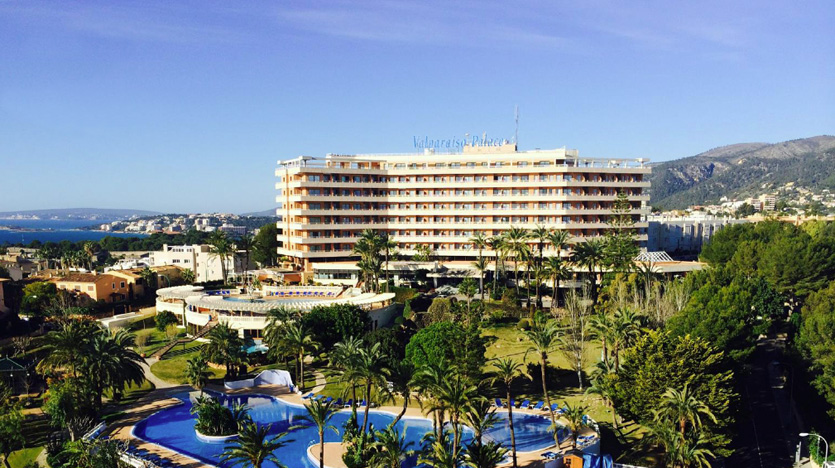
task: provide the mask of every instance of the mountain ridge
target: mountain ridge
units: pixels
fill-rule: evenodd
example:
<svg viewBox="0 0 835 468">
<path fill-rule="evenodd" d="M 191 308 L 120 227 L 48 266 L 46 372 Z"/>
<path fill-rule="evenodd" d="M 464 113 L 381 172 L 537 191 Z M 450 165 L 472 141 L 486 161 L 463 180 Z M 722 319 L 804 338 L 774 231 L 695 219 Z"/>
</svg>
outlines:
<svg viewBox="0 0 835 468">
<path fill-rule="evenodd" d="M 651 205 L 665 209 L 682 209 L 692 205 L 700 205 L 718 201 L 722 196 L 735 197 L 749 196 L 768 191 L 788 182 L 795 182 L 800 185 L 816 188 L 835 188 L 835 136 L 821 135 L 775 143 L 738 143 L 714 148 L 696 155 L 652 165 Z"/>
</svg>

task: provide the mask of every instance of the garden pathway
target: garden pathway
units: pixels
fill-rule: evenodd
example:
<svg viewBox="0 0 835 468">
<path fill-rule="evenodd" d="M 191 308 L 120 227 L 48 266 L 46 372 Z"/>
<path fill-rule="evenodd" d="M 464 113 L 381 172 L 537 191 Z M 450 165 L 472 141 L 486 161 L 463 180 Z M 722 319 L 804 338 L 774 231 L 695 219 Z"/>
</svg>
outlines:
<svg viewBox="0 0 835 468">
<path fill-rule="evenodd" d="M 178 385 L 167 382 L 159 378 L 152 373 L 150 367 L 160 359 L 150 357 L 145 359 L 145 362 L 140 364 L 143 370 L 146 379 L 154 385 L 156 389 L 163 389 L 170 388 L 174 387 Z"/>
</svg>

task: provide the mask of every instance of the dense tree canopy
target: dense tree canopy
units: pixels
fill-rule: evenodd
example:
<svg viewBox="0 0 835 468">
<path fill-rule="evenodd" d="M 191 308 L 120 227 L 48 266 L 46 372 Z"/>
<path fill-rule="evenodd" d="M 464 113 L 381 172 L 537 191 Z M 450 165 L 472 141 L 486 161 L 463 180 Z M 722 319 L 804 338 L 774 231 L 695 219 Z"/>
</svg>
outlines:
<svg viewBox="0 0 835 468">
<path fill-rule="evenodd" d="M 277 262 L 278 256 L 277 249 L 279 244 L 277 239 L 278 231 L 277 227 L 275 223 L 268 223 L 261 227 L 258 233 L 254 238 L 254 244 L 252 254 L 252 259 L 259 264 L 263 266 L 275 266 Z"/>
<path fill-rule="evenodd" d="M 306 329 L 311 331 L 312 339 L 321 346 L 323 351 L 330 351 L 336 343 L 350 337 L 361 337 L 367 332 L 370 322 L 367 312 L 358 306 L 349 304 L 337 304 L 328 306 L 317 306 L 302 316 L 301 322 Z"/>
<path fill-rule="evenodd" d="M 812 369 L 818 373 L 813 382 L 815 386 L 831 405 L 835 406 L 835 281 L 825 289 L 810 295 L 802 311 L 802 323 L 797 340 L 798 347 L 806 358 L 810 360 Z M 829 414 L 835 417 L 835 409 L 829 408 Z"/>
<path fill-rule="evenodd" d="M 638 339 L 635 345 L 624 352 L 621 366 L 614 383 L 613 399 L 619 413 L 628 418 L 649 425 L 659 401 L 668 388 L 680 389 L 687 385 L 697 399 L 705 404 L 716 417 L 718 422 L 705 425 L 715 447 L 720 448 L 728 444 L 727 428 L 732 422 L 731 411 L 738 395 L 733 390 L 733 375 L 724 361 L 724 354 L 701 339 L 688 336 L 678 336 L 662 331 L 652 331 Z"/>
<path fill-rule="evenodd" d="M 485 359 L 486 339 L 480 336 L 480 331 L 476 325 L 471 325 L 468 329 L 456 322 L 440 321 L 418 331 L 411 339 L 406 347 L 406 358 L 418 367 L 444 359 L 448 362 L 455 363 L 462 368 L 462 372 L 469 377 L 474 378 L 480 375 Z"/>
</svg>

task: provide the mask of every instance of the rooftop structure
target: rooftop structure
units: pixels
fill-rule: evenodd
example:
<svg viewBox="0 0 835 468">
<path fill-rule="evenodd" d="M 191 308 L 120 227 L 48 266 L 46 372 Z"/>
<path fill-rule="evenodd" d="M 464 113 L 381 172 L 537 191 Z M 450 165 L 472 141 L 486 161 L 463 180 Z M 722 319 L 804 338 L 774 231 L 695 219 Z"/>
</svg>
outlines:
<svg viewBox="0 0 835 468">
<path fill-rule="evenodd" d="M 478 231 L 490 236 L 502 233 L 514 226 L 530 229 L 538 226 L 569 231 L 576 241 L 602 236 L 607 228 L 613 204 L 619 192 L 625 192 L 630 202 L 638 242 L 646 243 L 646 222 L 650 168 L 646 159 L 603 159 L 581 158 L 575 149 L 517 151 L 514 144 L 489 147 L 464 146 L 461 153 L 440 154 L 428 149 L 420 154 L 340 155 L 329 154 L 323 158 L 305 156 L 280 162 L 276 170 L 277 208 L 280 247 L 278 253 L 294 259 L 309 271 L 311 262 L 346 260 L 361 232 L 366 229 L 387 232 L 397 243 L 400 254 L 413 255 L 420 244 L 428 244 L 437 256 L 446 260 L 474 260 L 478 254 L 468 240 Z"/>
<path fill-rule="evenodd" d="M 196 333 L 204 327 L 223 322 L 238 330 L 242 336 L 259 338 L 267 324 L 269 311 L 278 308 L 287 308 L 304 312 L 316 307 L 337 304 L 353 304 L 368 310 L 374 328 L 387 325 L 393 317 L 391 305 L 395 293 L 365 293 L 353 288 L 305 286 L 265 286 L 259 291 L 244 292 L 240 290 L 216 290 L 208 291 L 198 286 L 176 286 L 157 290 L 156 311 L 168 311 L 178 315 L 189 330 Z"/>
</svg>

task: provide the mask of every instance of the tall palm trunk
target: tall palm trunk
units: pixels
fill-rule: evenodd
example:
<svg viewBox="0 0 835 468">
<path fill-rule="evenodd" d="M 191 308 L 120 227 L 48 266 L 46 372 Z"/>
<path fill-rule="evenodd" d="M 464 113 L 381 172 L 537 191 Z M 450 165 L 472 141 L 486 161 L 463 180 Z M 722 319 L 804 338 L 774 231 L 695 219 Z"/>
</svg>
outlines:
<svg viewBox="0 0 835 468">
<path fill-rule="evenodd" d="M 543 392 L 551 419 L 554 430 L 554 437 L 556 448 L 559 449 L 559 443 L 556 428 L 556 418 L 553 411 L 551 411 L 551 401 L 547 389 L 546 377 L 547 357 L 547 353 L 540 353 L 541 363 L 541 375 Z"/>
<path fill-rule="evenodd" d="M 518 259 L 514 254 L 514 280 L 516 291 L 516 295 L 518 300 L 519 298 L 520 293 L 519 286 L 519 282 L 518 277 L 519 279 L 518 266 Z"/>
<path fill-rule="evenodd" d="M 304 353 L 303 350 L 299 352 L 298 361 L 299 359 L 299 383 L 299 387 L 303 392 L 304 388 L 304 365 L 303 361 L 304 357 Z"/>
<path fill-rule="evenodd" d="M 402 407 L 400 412 L 399 413 L 389 426 L 392 427 L 398 422 L 401 420 L 407 410 L 408 406 L 408 399 L 404 398 Z"/>
<path fill-rule="evenodd" d="M 512 464 L 513 468 L 517 468 L 517 457 L 515 436 L 515 432 L 513 424 L 513 415 L 511 401 L 511 394 L 510 387 L 508 384 L 507 389 L 508 413 L 508 422 L 510 433 L 511 440 L 512 458 Z"/>
<path fill-rule="evenodd" d="M 356 419 L 357 402 L 356 389 L 356 383 L 352 381 L 352 400 L 351 407 L 352 413 L 355 419 Z"/>
<path fill-rule="evenodd" d="M 324 427 L 322 426 L 319 430 L 319 441 L 320 439 L 319 448 L 319 466 L 320 468 L 324 468 Z"/>
<path fill-rule="evenodd" d="M 387 247 L 385 250 L 385 268 L 386 290 L 387 294 L 390 290 L 389 281 L 389 250 Z"/>
<path fill-rule="evenodd" d="M 495 292 L 497 287 L 497 283 L 499 270 L 499 257 L 498 252 L 496 258 L 494 262 L 495 267 L 493 275 L 493 285 L 492 294 L 495 295 Z"/>
<path fill-rule="evenodd" d="M 362 432 L 365 433 L 367 431 L 369 410 L 371 402 L 370 399 L 371 384 L 371 380 L 367 379 L 365 386 L 365 395 L 366 403 L 364 411 L 364 416 L 363 427 Z"/>
<path fill-rule="evenodd" d="M 538 308 L 542 308 L 542 297 L 540 289 L 540 281 L 537 277 L 536 290 L 536 305 Z M 540 241 L 539 246 L 539 260 L 537 272 L 541 272 L 543 265 L 543 242 Z"/>
</svg>

